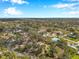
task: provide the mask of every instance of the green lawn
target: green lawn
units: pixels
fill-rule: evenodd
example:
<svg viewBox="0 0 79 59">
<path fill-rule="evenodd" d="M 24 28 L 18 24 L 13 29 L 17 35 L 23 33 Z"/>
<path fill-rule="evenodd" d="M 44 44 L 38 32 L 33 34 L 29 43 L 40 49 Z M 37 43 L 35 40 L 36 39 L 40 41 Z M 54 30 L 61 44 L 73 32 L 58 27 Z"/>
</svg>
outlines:
<svg viewBox="0 0 79 59">
<path fill-rule="evenodd" d="M 76 55 L 71 58 L 73 59 L 79 59 L 79 55 Z"/>
</svg>

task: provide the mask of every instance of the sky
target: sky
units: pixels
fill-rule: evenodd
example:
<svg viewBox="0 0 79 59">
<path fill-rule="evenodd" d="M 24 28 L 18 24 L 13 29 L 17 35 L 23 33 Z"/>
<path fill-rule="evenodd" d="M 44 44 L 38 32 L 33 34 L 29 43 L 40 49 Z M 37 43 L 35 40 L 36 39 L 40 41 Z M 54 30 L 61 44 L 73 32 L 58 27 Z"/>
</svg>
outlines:
<svg viewBox="0 0 79 59">
<path fill-rule="evenodd" d="M 79 18 L 79 0 L 0 0 L 0 18 Z"/>
</svg>

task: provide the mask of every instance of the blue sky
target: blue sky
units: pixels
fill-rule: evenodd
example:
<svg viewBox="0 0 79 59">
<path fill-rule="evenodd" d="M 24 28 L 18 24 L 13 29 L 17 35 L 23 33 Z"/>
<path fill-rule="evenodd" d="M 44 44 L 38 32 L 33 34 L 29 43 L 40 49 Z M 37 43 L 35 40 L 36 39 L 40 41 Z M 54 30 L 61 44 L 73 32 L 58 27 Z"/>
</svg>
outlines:
<svg viewBox="0 0 79 59">
<path fill-rule="evenodd" d="M 71 17 L 75 18 L 73 17 L 78 18 L 79 16 L 79 0 L 0 0 L 0 18 L 41 18 L 39 17 L 44 18 L 51 18 L 49 17 L 54 18 L 52 17 L 57 18 L 55 17 L 59 18 L 57 17 L 61 18 L 63 17 L 64 18 L 69 18 L 67 17 L 73 18 Z"/>
</svg>

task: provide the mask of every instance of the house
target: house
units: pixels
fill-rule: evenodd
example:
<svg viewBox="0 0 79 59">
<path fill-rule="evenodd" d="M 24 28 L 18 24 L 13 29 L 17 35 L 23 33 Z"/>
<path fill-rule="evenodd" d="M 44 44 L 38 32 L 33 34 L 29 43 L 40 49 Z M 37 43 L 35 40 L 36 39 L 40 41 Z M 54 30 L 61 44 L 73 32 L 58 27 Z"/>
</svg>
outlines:
<svg viewBox="0 0 79 59">
<path fill-rule="evenodd" d="M 72 43 L 72 44 L 68 42 L 68 46 L 72 48 L 77 49 L 77 46 L 76 48 L 75 44 Z"/>
<path fill-rule="evenodd" d="M 71 38 L 77 38 L 77 34 L 73 32 L 72 32 L 67 35 L 67 36 Z"/>
<path fill-rule="evenodd" d="M 52 37 L 52 42 L 56 42 L 60 41 L 60 39 L 56 37 L 54 37 L 53 39 Z"/>
<path fill-rule="evenodd" d="M 46 33 L 45 34 L 44 32 L 43 37 L 52 37 L 52 35 L 48 32 Z"/>
<path fill-rule="evenodd" d="M 59 31 L 55 31 L 50 34 L 53 36 L 53 37 L 63 35 L 63 32 Z"/>
<path fill-rule="evenodd" d="M 79 54 L 79 49 L 77 52 L 78 56 Z"/>
</svg>

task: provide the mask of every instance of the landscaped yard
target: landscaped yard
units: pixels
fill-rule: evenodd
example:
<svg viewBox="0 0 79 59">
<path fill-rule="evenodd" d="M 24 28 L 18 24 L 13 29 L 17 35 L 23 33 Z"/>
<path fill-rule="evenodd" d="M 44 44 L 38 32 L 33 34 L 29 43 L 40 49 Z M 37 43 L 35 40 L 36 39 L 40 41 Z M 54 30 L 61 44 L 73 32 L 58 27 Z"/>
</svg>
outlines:
<svg viewBox="0 0 79 59">
<path fill-rule="evenodd" d="M 79 59 L 79 55 L 75 55 L 71 58 L 74 59 Z"/>
</svg>

